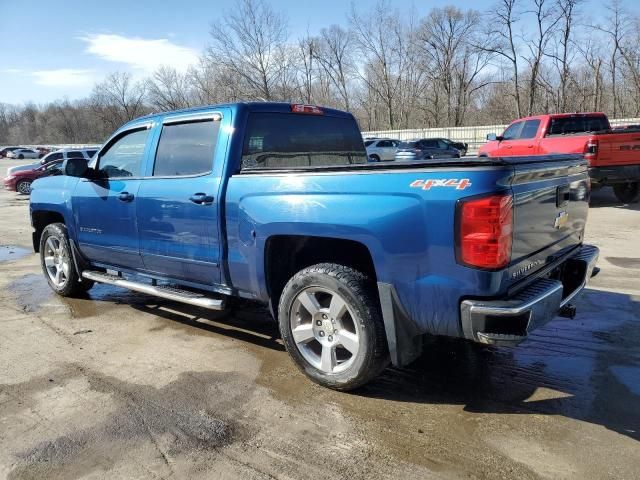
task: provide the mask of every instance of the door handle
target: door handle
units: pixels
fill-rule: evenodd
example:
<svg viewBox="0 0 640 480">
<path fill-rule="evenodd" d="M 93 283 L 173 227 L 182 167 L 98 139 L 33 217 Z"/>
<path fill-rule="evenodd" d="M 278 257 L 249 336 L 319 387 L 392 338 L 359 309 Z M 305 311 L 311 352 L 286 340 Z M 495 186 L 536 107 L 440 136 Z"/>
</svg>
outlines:
<svg viewBox="0 0 640 480">
<path fill-rule="evenodd" d="M 121 201 L 125 202 L 129 202 L 133 201 L 134 197 L 134 195 L 127 192 L 122 192 L 118 195 L 118 199 Z"/>
<path fill-rule="evenodd" d="M 512 145 L 506 145 L 504 146 L 508 149 L 511 149 L 512 147 Z"/>
<path fill-rule="evenodd" d="M 529 148 L 533 148 L 535 146 L 532 144 L 526 146 Z"/>
<path fill-rule="evenodd" d="M 190 197 L 190 201 L 197 204 L 208 205 L 212 204 L 214 201 L 214 197 L 206 194 L 204 193 L 195 193 Z"/>
</svg>

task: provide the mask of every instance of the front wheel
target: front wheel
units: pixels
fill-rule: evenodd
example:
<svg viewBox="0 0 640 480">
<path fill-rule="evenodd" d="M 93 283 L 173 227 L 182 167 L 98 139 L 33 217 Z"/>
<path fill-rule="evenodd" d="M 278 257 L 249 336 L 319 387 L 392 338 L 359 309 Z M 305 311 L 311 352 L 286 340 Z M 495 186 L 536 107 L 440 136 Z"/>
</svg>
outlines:
<svg viewBox="0 0 640 480">
<path fill-rule="evenodd" d="M 19 154 L 18 159 L 22 160 L 23 158 L 24 160 L 24 156 L 23 154 Z"/>
<path fill-rule="evenodd" d="M 31 185 L 32 181 L 30 180 L 20 180 L 16 185 L 16 191 L 21 194 L 25 195 L 29 195 L 31 191 Z"/>
<path fill-rule="evenodd" d="M 361 386 L 373 379 L 389 364 L 389 358 L 384 327 L 373 282 L 360 272 L 342 265 L 326 263 L 305 268 L 292 277 L 283 290 L 279 304 L 279 324 L 282 337 L 287 350 L 299 368 L 313 381 L 324 386 L 338 390 L 350 390 Z"/>
<path fill-rule="evenodd" d="M 42 270 L 50 286 L 57 294 L 67 297 L 72 297 L 84 294 L 93 286 L 93 282 L 79 277 L 75 265 L 65 225 L 61 223 L 55 223 L 47 226 L 43 231 L 40 240 L 40 253 Z"/>
<path fill-rule="evenodd" d="M 625 203 L 633 203 L 637 202 L 640 197 L 640 182 L 631 182 L 618 184 L 613 185 L 613 190 L 616 197 L 620 202 Z"/>
</svg>

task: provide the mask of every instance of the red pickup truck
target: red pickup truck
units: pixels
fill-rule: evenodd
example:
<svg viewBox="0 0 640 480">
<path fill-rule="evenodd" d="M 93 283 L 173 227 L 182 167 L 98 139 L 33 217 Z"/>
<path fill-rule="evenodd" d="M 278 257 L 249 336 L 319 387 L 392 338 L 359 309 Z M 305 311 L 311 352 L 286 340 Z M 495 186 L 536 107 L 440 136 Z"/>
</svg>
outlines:
<svg viewBox="0 0 640 480">
<path fill-rule="evenodd" d="M 605 113 L 573 113 L 571 114 L 552 114 L 527 117 L 513 121 L 499 137 L 494 134 L 487 135 L 488 142 L 479 149 L 478 156 L 485 157 L 516 156 L 576 153 L 581 154 L 588 160 L 592 187 L 612 186 L 616 196 L 621 202 L 628 203 L 637 201 L 640 197 L 640 128 L 631 128 L 613 131 Z"/>
</svg>

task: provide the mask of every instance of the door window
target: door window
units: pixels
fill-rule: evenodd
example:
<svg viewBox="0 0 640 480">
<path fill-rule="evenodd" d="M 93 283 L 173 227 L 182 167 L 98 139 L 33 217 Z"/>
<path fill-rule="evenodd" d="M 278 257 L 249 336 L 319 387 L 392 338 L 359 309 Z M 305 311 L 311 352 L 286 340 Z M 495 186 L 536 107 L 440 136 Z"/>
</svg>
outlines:
<svg viewBox="0 0 640 480">
<path fill-rule="evenodd" d="M 209 120 L 185 123 L 168 124 L 163 126 L 155 158 L 153 176 L 178 176 L 199 175 L 211 172 L 213 164 L 214 154 L 219 132 L 220 121 Z"/>
<path fill-rule="evenodd" d="M 508 127 L 503 134 L 503 140 L 513 140 L 519 138 L 520 133 L 525 122 L 516 122 Z"/>
<path fill-rule="evenodd" d="M 146 128 L 145 129 L 132 131 L 126 133 L 109 146 L 107 150 L 100 155 L 98 162 L 98 170 L 102 176 L 108 178 L 132 177 L 141 176 L 142 162 L 144 153 L 150 130 Z"/>
<path fill-rule="evenodd" d="M 528 139 L 535 138 L 540 124 L 540 120 L 527 120 L 524 124 L 524 126 L 518 138 L 521 139 Z"/>
<path fill-rule="evenodd" d="M 389 148 L 392 146 L 391 141 L 381 141 L 378 143 L 378 147 L 383 148 Z"/>
<path fill-rule="evenodd" d="M 446 150 L 447 148 L 448 150 L 448 145 L 445 141 L 441 140 L 438 140 L 438 148 Z"/>
<path fill-rule="evenodd" d="M 63 158 L 63 154 L 60 152 L 56 152 L 48 155 L 44 158 L 45 162 L 43 163 L 47 163 L 52 161 L 61 159 Z"/>
</svg>

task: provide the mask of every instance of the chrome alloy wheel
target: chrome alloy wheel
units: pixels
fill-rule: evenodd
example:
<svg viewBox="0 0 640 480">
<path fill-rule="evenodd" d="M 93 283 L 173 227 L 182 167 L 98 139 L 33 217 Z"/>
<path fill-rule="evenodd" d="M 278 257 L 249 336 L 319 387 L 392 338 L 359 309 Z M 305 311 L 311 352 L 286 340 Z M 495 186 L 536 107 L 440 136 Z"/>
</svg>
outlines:
<svg viewBox="0 0 640 480">
<path fill-rule="evenodd" d="M 17 188 L 19 193 L 26 195 L 30 194 L 31 190 L 31 183 L 29 182 L 23 181 L 18 184 Z"/>
<path fill-rule="evenodd" d="M 300 353 L 312 366 L 325 373 L 339 373 L 349 368 L 355 360 L 360 349 L 361 328 L 344 299 L 338 293 L 322 287 L 309 287 L 297 294 L 292 306 L 290 316 L 290 322 L 293 339 Z"/>
<path fill-rule="evenodd" d="M 46 239 L 44 254 L 44 262 L 48 276 L 53 284 L 58 288 L 63 288 L 69 279 L 71 266 L 70 262 L 69 253 L 60 240 L 53 236 L 51 236 Z"/>
</svg>

